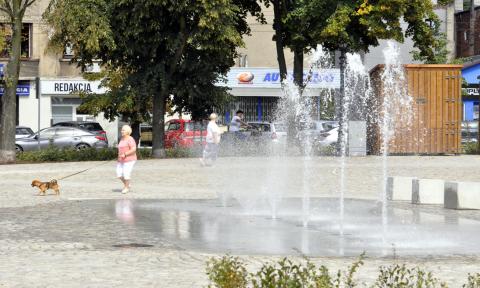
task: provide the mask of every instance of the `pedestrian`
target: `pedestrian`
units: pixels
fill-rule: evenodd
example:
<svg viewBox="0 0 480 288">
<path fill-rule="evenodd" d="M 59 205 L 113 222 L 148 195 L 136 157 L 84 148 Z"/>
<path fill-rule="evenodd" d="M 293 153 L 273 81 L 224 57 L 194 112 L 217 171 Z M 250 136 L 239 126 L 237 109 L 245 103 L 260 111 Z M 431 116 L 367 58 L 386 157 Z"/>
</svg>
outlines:
<svg viewBox="0 0 480 288">
<path fill-rule="evenodd" d="M 117 171 L 117 176 L 122 182 L 124 186 L 121 192 L 124 193 L 128 193 L 130 190 L 130 182 L 132 170 L 135 163 L 137 159 L 136 152 L 136 143 L 133 137 L 131 137 L 132 130 L 129 125 L 124 125 L 121 129 L 121 139 L 118 145 L 118 157 L 117 166 L 116 173 Z"/>
<path fill-rule="evenodd" d="M 236 138 L 240 140 L 241 140 L 245 139 L 245 135 L 240 132 L 240 128 L 243 126 L 250 127 L 250 125 L 243 121 L 244 112 L 242 110 L 238 110 L 235 116 L 233 116 L 229 127 L 229 131 L 234 133 Z"/>
<path fill-rule="evenodd" d="M 206 143 L 203 153 L 203 158 L 200 158 L 201 166 L 212 166 L 216 160 L 218 152 L 220 140 L 220 131 L 218 126 L 216 123 L 217 117 L 217 113 L 213 113 L 209 116 L 210 120 L 207 126 L 207 130 Z"/>
</svg>

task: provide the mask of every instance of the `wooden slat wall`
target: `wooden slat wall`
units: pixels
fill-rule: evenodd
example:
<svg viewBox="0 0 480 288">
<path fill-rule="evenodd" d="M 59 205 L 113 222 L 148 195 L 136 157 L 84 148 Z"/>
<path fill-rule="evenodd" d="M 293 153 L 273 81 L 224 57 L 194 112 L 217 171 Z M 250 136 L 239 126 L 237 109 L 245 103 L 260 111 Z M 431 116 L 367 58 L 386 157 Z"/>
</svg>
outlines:
<svg viewBox="0 0 480 288">
<path fill-rule="evenodd" d="M 401 107 L 402 113 L 407 113 L 408 109 L 412 108 L 412 123 L 398 123 L 395 129 L 394 137 L 389 144 L 389 153 L 394 154 L 460 154 L 462 108 L 461 99 L 461 65 L 405 65 L 406 76 L 409 94 L 413 97 L 412 107 Z M 381 154 L 381 136 L 377 127 L 371 123 L 369 127 L 369 137 L 374 137 L 367 142 L 370 143 L 369 149 L 372 154 Z M 374 85 L 374 90 L 378 98 L 378 105 L 382 104 L 382 87 L 379 81 L 383 66 L 376 66 L 371 72 L 372 81 Z"/>
</svg>

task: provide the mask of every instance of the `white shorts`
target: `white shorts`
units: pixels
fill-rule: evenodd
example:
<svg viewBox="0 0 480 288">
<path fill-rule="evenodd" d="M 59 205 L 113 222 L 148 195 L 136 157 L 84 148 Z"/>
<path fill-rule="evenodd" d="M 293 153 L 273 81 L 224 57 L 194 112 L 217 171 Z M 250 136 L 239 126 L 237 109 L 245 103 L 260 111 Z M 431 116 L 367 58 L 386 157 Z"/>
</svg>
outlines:
<svg viewBox="0 0 480 288">
<path fill-rule="evenodd" d="M 126 180 L 130 180 L 133 167 L 136 161 L 129 161 L 127 162 L 117 162 L 116 172 L 118 178 L 122 177 Z"/>
</svg>

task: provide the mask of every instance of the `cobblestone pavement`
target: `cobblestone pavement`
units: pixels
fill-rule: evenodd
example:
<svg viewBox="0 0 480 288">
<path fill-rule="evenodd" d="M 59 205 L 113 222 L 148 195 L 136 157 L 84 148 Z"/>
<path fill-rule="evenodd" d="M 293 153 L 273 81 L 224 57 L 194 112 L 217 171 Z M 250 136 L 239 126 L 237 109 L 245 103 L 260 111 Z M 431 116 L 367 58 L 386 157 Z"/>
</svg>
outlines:
<svg viewBox="0 0 480 288">
<path fill-rule="evenodd" d="M 187 251 L 168 241 L 156 238 L 153 234 L 111 217 L 101 217 L 96 205 L 78 205 L 86 200 L 134 198 L 153 199 L 212 199 L 226 194 L 248 198 L 251 194 L 268 191 L 274 187 L 284 197 L 300 197 L 307 187 L 313 197 L 338 195 L 339 161 L 333 158 L 316 158 L 306 163 L 297 158 L 283 159 L 243 158 L 221 158 L 214 168 L 201 168 L 197 159 L 157 160 L 138 161 L 134 170 L 132 192 L 123 196 L 120 192 L 121 187 L 115 178 L 114 161 L 100 166 L 101 162 L 60 163 L 4 165 L 0 167 L 0 287 L 204 287 L 207 283 L 205 272 L 205 262 L 209 257 L 220 256 L 199 251 Z M 480 156 L 452 156 L 448 157 L 389 157 L 389 175 L 454 180 L 479 181 Z M 432 271 L 442 280 L 454 287 L 459 287 L 466 281 L 467 273 L 480 272 L 479 255 L 465 256 L 431 257 L 390 259 L 384 258 L 367 258 L 358 275 L 360 282 L 373 282 L 379 265 L 387 265 L 396 262 L 418 265 Z M 347 159 L 347 187 L 346 198 L 377 199 L 381 184 L 381 159 L 376 157 Z M 34 178 L 44 180 L 62 177 L 90 167 L 95 167 L 85 172 L 60 181 L 61 196 L 36 196 L 36 190 L 29 185 Z M 345 268 L 356 259 L 345 257 L 319 257 L 311 259 L 316 263 L 326 264 L 332 271 Z M 278 256 L 241 255 L 251 270 L 258 268 L 263 262 L 278 260 Z M 461 211 L 460 216 L 480 220 L 480 211 Z M 153 246 L 141 248 L 113 247 L 125 243 L 153 244 Z M 82 217 L 65 217 L 65 215 L 82 215 Z M 292 259 L 301 260 L 300 256 L 292 255 Z M 439 207 L 427 207 L 434 212 Z"/>
</svg>

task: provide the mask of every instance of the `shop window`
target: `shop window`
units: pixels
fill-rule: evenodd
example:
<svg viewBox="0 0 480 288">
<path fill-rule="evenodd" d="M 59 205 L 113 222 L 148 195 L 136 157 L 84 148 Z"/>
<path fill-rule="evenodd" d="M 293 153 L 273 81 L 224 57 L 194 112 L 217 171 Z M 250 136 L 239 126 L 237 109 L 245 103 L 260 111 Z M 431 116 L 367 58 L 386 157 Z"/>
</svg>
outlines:
<svg viewBox="0 0 480 288">
<path fill-rule="evenodd" d="M 65 45 L 64 53 L 63 54 L 63 58 L 66 59 L 70 59 L 74 57 L 74 53 L 72 45 L 68 43 L 68 44 Z"/>
<path fill-rule="evenodd" d="M 32 54 L 31 47 L 32 24 L 28 23 L 23 23 L 22 29 L 21 50 L 21 58 L 30 58 Z M 10 25 L 4 23 L 0 25 L 0 33 L 4 34 L 5 40 L 5 48 L 0 53 L 0 58 L 9 58 L 10 56 L 12 36 L 12 30 Z"/>
</svg>

